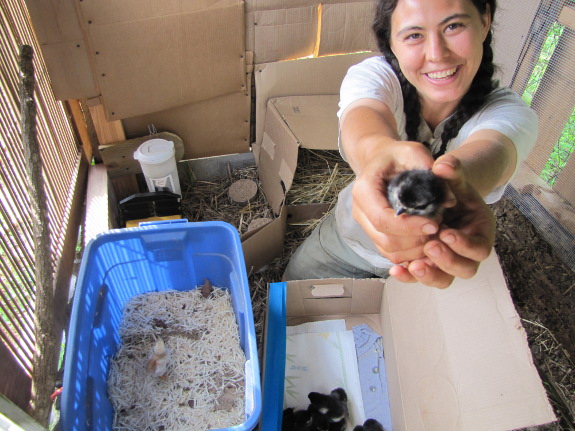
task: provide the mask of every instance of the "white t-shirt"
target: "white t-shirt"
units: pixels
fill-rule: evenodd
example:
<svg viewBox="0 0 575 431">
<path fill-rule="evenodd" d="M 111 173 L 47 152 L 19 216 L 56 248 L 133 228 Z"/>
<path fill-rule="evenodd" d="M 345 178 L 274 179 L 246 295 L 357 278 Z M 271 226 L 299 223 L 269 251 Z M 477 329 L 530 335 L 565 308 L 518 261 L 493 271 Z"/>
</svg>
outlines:
<svg viewBox="0 0 575 431">
<path fill-rule="evenodd" d="M 508 88 L 496 88 L 487 98 L 482 108 L 465 123 L 456 137 L 449 141 L 446 152 L 456 149 L 465 139 L 478 130 L 487 129 L 495 130 L 507 136 L 515 145 L 517 152 L 517 168 L 526 157 L 536 141 L 538 130 L 538 120 L 534 111 L 523 102 L 519 96 Z M 378 100 L 386 104 L 394 115 L 398 129 L 398 133 L 401 139 L 407 139 L 405 128 L 406 123 L 401 89 L 399 81 L 391 67 L 381 55 L 367 59 L 349 69 L 341 85 L 338 118 L 349 105 L 358 99 L 369 98 Z M 371 240 L 352 216 L 351 205 L 352 201 L 351 192 L 353 183 L 340 192 L 335 211 L 337 226 L 340 235 L 356 253 L 378 268 L 390 268 L 393 264 L 379 253 Z M 420 121 L 419 138 L 429 143 L 432 151 L 437 152 L 441 145 L 441 136 L 446 119 L 432 132 L 424 121 Z M 488 203 L 493 203 L 500 199 L 505 189 L 506 185 L 494 189 L 484 200 Z M 341 145 L 340 154 L 345 158 Z"/>
</svg>

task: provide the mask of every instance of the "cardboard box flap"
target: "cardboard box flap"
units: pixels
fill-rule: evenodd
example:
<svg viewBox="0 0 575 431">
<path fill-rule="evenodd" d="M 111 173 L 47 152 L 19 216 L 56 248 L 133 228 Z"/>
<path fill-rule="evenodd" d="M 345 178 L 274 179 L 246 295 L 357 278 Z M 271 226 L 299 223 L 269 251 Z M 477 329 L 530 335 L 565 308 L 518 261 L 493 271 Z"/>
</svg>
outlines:
<svg viewBox="0 0 575 431">
<path fill-rule="evenodd" d="M 537 425 L 554 421 L 555 417 L 533 362 L 523 327 L 514 307 L 496 256 L 494 252 L 481 266 L 476 276 L 469 280 L 457 279 L 450 288 L 443 290 L 434 289 L 418 284 L 403 284 L 393 279 L 387 280 L 384 297 L 385 309 L 384 337 L 393 421 L 397 429 L 422 430 L 505 430 Z"/>
<path fill-rule="evenodd" d="M 267 105 L 268 101 L 273 98 L 297 95 L 339 95 L 341 83 L 349 67 L 377 54 L 373 53 L 362 53 L 360 54 L 340 55 L 263 64 L 257 64 L 255 68 L 256 100 L 256 143 L 261 143 L 263 135 Z"/>
<path fill-rule="evenodd" d="M 261 145 L 254 144 L 254 152 L 262 188 L 271 207 L 275 214 L 278 215 L 284 202 L 286 193 L 291 187 L 295 170 L 297 166 L 297 156 L 299 143 L 287 126 L 275 108 L 269 108 L 266 114 L 264 136 Z"/>
<path fill-rule="evenodd" d="M 294 96 L 275 98 L 270 100 L 299 142 L 302 147 L 306 148 L 326 150 L 338 150 L 338 120 L 337 115 L 339 99 L 339 95 L 314 95 L 312 96 Z"/>
<path fill-rule="evenodd" d="M 318 279 L 316 280 L 302 280 L 290 281 L 287 294 L 288 325 L 291 325 L 300 318 L 307 320 L 317 320 L 326 316 L 333 318 L 340 316 L 347 318 L 352 315 L 357 319 L 367 315 L 374 315 L 379 313 L 381 305 L 383 279 Z"/>
</svg>

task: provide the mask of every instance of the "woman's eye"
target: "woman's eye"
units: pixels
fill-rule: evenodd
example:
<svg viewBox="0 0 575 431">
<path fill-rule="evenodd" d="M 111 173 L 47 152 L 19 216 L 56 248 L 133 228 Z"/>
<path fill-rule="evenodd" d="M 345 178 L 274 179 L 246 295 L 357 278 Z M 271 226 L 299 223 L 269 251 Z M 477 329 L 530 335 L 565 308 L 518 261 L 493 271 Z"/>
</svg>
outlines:
<svg viewBox="0 0 575 431">
<path fill-rule="evenodd" d="M 421 34 L 415 33 L 413 34 L 409 34 L 411 35 L 406 36 L 406 40 L 417 40 L 421 38 L 422 36 Z"/>
<path fill-rule="evenodd" d="M 456 30 L 457 29 L 463 26 L 463 24 L 459 23 L 452 23 L 448 25 L 446 29 L 450 31 Z"/>
</svg>

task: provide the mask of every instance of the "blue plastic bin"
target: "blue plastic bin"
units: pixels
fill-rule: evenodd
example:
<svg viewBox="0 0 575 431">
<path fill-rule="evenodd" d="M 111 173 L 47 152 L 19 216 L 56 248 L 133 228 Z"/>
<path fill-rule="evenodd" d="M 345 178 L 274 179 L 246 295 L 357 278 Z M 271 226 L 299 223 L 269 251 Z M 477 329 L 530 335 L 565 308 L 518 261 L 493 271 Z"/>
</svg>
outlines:
<svg viewBox="0 0 575 431">
<path fill-rule="evenodd" d="M 224 222 L 205 222 L 191 223 L 184 220 L 145 224 L 135 228 L 113 230 L 97 236 L 86 246 L 79 273 L 67 342 L 61 410 L 61 424 L 63 430 L 112 430 L 114 410 L 107 396 L 107 381 L 110 359 L 116 352 L 120 341 L 118 329 L 125 303 L 137 294 L 169 290 L 190 290 L 202 285 L 207 277 L 214 286 L 229 288 L 233 307 L 239 329 L 240 343 L 247 360 L 245 368 L 245 422 L 227 429 L 235 431 L 250 431 L 256 426 L 261 412 L 261 393 L 258 358 L 251 301 L 241 243 L 236 228 Z"/>
</svg>

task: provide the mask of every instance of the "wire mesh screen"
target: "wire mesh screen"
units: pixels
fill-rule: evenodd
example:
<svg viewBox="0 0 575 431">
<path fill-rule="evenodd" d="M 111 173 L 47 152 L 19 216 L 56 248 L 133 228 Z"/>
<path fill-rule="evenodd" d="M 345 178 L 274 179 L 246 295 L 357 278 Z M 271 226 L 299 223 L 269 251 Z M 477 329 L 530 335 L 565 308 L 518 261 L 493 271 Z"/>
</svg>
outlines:
<svg viewBox="0 0 575 431">
<path fill-rule="evenodd" d="M 532 223 L 571 269 L 575 270 L 575 159 L 572 155 L 575 145 L 575 78 L 573 74 L 575 54 L 575 2 L 571 0 L 541 0 L 531 22 L 531 26 L 512 79 L 511 85 L 537 113 L 539 118 L 539 134 L 536 146 L 522 165 L 507 191 L 507 195 Z"/>
<path fill-rule="evenodd" d="M 58 265 L 69 220 L 70 204 L 77 177 L 80 153 L 74 138 L 74 134 L 63 105 L 54 99 L 49 80 L 35 36 L 32 30 L 24 2 L 20 0 L 0 0 L 0 84 L 2 90 L 0 96 L 0 197 L 0 339 L 3 362 L 8 360 L 4 352 L 8 353 L 28 376 L 31 372 L 34 344 L 34 310 L 36 286 L 35 275 L 34 231 L 30 214 L 29 186 L 20 129 L 19 70 L 18 66 L 20 45 L 27 44 L 33 46 L 36 88 L 35 95 L 37 109 L 36 130 L 43 166 L 44 190 L 47 200 L 51 247 L 52 268 L 55 272 Z"/>
</svg>

